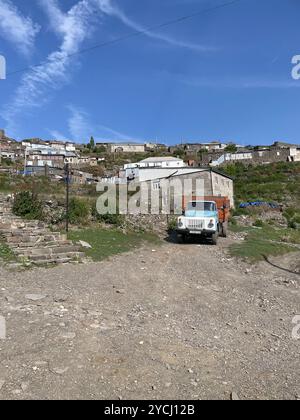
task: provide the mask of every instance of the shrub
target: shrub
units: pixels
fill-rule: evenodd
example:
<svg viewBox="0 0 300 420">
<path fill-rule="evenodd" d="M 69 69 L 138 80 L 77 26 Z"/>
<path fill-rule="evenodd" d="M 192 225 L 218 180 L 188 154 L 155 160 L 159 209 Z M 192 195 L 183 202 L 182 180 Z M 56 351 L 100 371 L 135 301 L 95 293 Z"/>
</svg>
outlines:
<svg viewBox="0 0 300 420">
<path fill-rule="evenodd" d="M 72 198 L 70 201 L 69 206 L 69 220 L 71 224 L 86 224 L 88 218 L 90 213 L 90 209 L 88 204 L 84 201 L 76 198 Z"/>
<path fill-rule="evenodd" d="M 28 191 L 24 191 L 17 194 L 15 197 L 13 205 L 13 213 L 18 216 L 23 217 L 30 220 L 41 219 L 42 217 L 42 203 L 38 199 L 36 195 Z"/>
<path fill-rule="evenodd" d="M 119 210 L 118 209 L 116 214 L 99 214 L 98 210 L 97 209 L 96 203 L 95 203 L 92 208 L 92 215 L 95 220 L 101 223 L 118 226 L 123 226 L 125 222 L 125 218 L 123 215 L 119 214 Z"/>
<path fill-rule="evenodd" d="M 229 221 L 230 225 L 233 226 L 237 226 L 238 224 L 237 220 L 235 218 L 231 217 Z"/>
<path fill-rule="evenodd" d="M 168 231 L 171 232 L 176 230 L 177 226 L 177 220 L 178 219 L 174 218 L 170 220 L 168 224 Z"/>
<path fill-rule="evenodd" d="M 117 226 L 121 226 L 124 224 L 125 220 L 124 216 L 123 216 L 119 214 L 106 214 L 102 215 L 98 214 L 97 220 L 104 223 Z"/>
<path fill-rule="evenodd" d="M 261 220 L 256 220 L 253 224 L 254 227 L 264 227 L 264 222 Z"/>
</svg>

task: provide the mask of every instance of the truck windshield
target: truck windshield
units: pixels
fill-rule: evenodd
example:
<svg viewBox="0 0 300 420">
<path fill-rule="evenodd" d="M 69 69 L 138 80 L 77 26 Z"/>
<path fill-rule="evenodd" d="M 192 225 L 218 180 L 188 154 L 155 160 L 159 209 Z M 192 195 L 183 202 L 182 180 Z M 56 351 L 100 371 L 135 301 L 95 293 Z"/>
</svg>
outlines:
<svg viewBox="0 0 300 420">
<path fill-rule="evenodd" d="M 212 202 L 190 202 L 188 205 L 188 210 L 195 210 L 200 211 L 215 212 L 216 210 L 216 204 Z"/>
</svg>

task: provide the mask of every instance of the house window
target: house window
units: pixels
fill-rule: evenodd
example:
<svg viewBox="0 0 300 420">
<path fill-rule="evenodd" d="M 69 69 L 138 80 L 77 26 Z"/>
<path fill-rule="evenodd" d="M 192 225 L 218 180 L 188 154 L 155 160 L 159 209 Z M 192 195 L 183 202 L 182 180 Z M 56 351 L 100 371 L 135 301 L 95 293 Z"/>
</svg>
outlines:
<svg viewBox="0 0 300 420">
<path fill-rule="evenodd" d="M 160 188 L 160 181 L 154 181 L 153 184 L 153 190 L 159 190 Z"/>
</svg>

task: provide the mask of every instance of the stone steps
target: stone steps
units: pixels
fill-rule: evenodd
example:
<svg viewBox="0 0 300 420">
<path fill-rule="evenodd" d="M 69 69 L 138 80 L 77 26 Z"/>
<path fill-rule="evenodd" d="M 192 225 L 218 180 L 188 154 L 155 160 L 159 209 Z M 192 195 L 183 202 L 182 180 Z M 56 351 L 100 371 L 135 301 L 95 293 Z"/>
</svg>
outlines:
<svg viewBox="0 0 300 420">
<path fill-rule="evenodd" d="M 32 221 L 26 220 L 12 214 L 12 206 L 3 195 L 0 195 L 0 235 L 19 259 L 23 259 L 35 265 L 62 264 L 81 261 L 86 257 L 82 247 L 67 239 L 67 236 L 58 232 L 52 232 L 45 223 L 38 221 Z"/>
<path fill-rule="evenodd" d="M 39 248 L 25 249 L 19 248 L 15 249 L 15 253 L 19 255 L 30 257 L 30 256 L 41 255 L 55 255 L 69 253 L 73 253 L 71 252 L 77 253 L 82 251 L 82 249 L 80 246 L 70 245 L 68 246 L 47 247 Z"/>
</svg>

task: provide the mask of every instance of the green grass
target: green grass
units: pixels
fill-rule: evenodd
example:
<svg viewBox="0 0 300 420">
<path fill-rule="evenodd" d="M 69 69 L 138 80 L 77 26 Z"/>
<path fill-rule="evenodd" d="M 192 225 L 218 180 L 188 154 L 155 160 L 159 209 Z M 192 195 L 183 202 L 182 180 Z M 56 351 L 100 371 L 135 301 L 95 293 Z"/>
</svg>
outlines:
<svg viewBox="0 0 300 420">
<path fill-rule="evenodd" d="M 235 232 L 246 232 L 247 234 L 245 241 L 231 245 L 230 250 L 231 255 L 253 262 L 263 260 L 265 256 L 277 256 L 286 254 L 291 252 L 295 252 L 300 249 L 289 244 L 300 244 L 300 230 L 277 228 L 269 225 L 265 225 L 260 229 L 250 227 L 246 228 L 239 226 L 232 226 L 231 230 Z"/>
<path fill-rule="evenodd" d="M 89 243 L 92 247 L 92 249 L 86 249 L 86 255 L 96 262 L 101 261 L 111 256 L 135 250 L 145 243 L 151 244 L 155 246 L 160 245 L 160 240 L 156 235 L 149 233 L 142 233 L 130 232 L 126 234 L 116 229 L 103 229 L 98 228 L 94 229 L 86 229 L 70 232 L 68 236 L 70 240 L 77 241 L 81 240 Z"/>
<path fill-rule="evenodd" d="M 281 162 L 268 165 L 244 165 L 239 163 L 229 165 L 221 170 L 234 177 L 236 203 L 259 200 L 266 201 L 274 201 L 287 206 L 293 206 L 300 209 L 300 162 L 290 163 Z"/>
<path fill-rule="evenodd" d="M 0 261 L 2 261 L 6 263 L 11 262 L 16 260 L 16 257 L 7 245 L 1 241 L 0 242 Z"/>
</svg>

